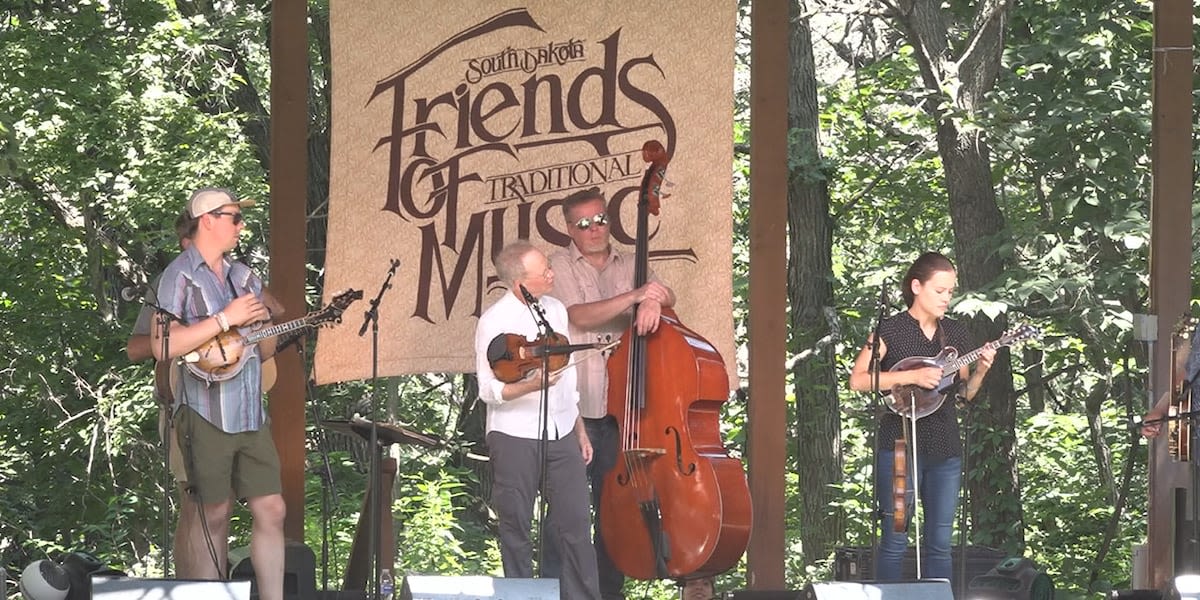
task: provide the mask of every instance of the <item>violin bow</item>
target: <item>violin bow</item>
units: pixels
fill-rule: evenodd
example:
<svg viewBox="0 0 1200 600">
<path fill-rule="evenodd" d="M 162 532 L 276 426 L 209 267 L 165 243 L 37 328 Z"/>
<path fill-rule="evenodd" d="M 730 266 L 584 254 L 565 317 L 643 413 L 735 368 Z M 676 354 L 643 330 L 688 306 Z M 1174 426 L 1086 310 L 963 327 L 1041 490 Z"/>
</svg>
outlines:
<svg viewBox="0 0 1200 600">
<path fill-rule="evenodd" d="M 612 349 L 619 345 L 620 340 L 618 339 L 597 347 L 578 351 L 572 354 L 572 358 L 567 364 L 560 368 L 551 372 L 551 376 L 561 373 L 570 368 L 574 367 L 577 363 Z"/>
</svg>

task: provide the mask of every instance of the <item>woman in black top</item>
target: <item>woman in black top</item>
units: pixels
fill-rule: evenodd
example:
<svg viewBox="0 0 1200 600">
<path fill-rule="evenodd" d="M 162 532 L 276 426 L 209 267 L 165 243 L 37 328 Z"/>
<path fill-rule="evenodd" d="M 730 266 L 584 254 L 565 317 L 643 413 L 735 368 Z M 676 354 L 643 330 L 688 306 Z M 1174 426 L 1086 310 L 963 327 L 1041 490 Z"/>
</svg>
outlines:
<svg viewBox="0 0 1200 600">
<path fill-rule="evenodd" d="M 957 280 L 954 265 L 943 254 L 928 252 L 919 257 L 908 269 L 901 283 L 901 291 L 908 309 L 884 320 L 878 328 L 880 362 L 879 389 L 886 391 L 900 385 L 915 385 L 928 389 L 936 389 L 942 378 L 942 368 L 932 367 L 890 372 L 890 368 L 904 358 L 915 356 L 934 357 L 947 345 L 964 353 L 975 349 L 963 323 L 945 317 Z M 916 481 L 920 494 L 922 514 L 922 577 L 950 579 L 952 572 L 950 547 L 961 482 L 962 451 L 954 399 L 950 398 L 932 413 L 916 421 Z M 877 580 L 895 580 L 902 578 L 901 565 L 908 541 L 907 520 L 904 531 L 894 532 L 893 469 L 895 441 L 903 436 L 903 421 L 899 415 L 889 412 L 881 419 L 879 433 L 879 453 L 875 469 L 882 533 L 875 574 Z M 967 381 L 957 392 L 969 401 L 978 393 L 983 379 L 993 362 L 995 350 L 984 350 L 973 373 L 965 366 L 955 378 Z M 850 388 L 856 391 L 871 391 L 874 381 L 870 368 L 872 337 L 857 356 L 850 378 Z M 913 480 L 911 441 L 908 446 L 907 509 L 904 516 L 911 518 Z"/>
</svg>

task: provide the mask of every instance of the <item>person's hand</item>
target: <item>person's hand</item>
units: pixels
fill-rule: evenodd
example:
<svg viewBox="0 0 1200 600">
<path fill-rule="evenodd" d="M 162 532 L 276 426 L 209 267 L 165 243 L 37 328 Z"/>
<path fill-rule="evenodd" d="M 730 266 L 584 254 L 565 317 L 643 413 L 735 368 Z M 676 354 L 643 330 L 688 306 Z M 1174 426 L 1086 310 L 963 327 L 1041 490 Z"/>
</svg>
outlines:
<svg viewBox="0 0 1200 600">
<path fill-rule="evenodd" d="M 987 372 L 992 367 L 997 352 L 995 348 L 986 347 L 981 350 L 980 357 L 978 361 L 978 369 L 983 372 Z"/>
<path fill-rule="evenodd" d="M 1162 426 L 1162 422 L 1158 420 L 1164 416 L 1152 411 L 1143 416 L 1143 424 L 1140 430 L 1141 435 L 1147 438 L 1156 438 L 1161 432 Z M 1148 421 L 1154 421 L 1150 423 L 1145 423 Z"/>
<path fill-rule="evenodd" d="M 581 452 L 585 465 L 590 464 L 593 458 L 594 450 L 589 438 L 586 433 L 586 431 L 582 431 L 578 437 L 579 439 L 579 444 Z"/>
<path fill-rule="evenodd" d="M 906 372 L 910 374 L 910 379 L 909 383 L 927 389 L 934 389 L 938 386 L 942 379 L 943 375 L 942 369 L 937 367 L 924 367 L 926 368 L 914 369 Z"/>
<path fill-rule="evenodd" d="M 539 391 L 542 387 L 543 377 L 541 368 L 537 368 L 529 372 L 525 378 L 518 382 L 523 388 L 525 393 L 533 391 Z M 551 388 L 555 384 L 561 379 L 562 371 L 551 372 L 548 383 Z"/>
<path fill-rule="evenodd" d="M 653 300 L 648 300 L 638 305 L 636 312 L 634 323 L 636 333 L 643 336 L 656 331 L 659 325 L 661 314 L 661 304 Z"/>
<path fill-rule="evenodd" d="M 636 297 L 639 304 L 648 301 L 654 301 L 661 305 L 667 303 L 670 297 L 670 291 L 664 286 L 656 281 L 651 281 L 637 289 Z"/>
<path fill-rule="evenodd" d="M 253 294 L 246 294 L 230 302 L 222 311 L 230 327 L 241 326 L 269 319 L 269 313 L 263 302 Z"/>
</svg>

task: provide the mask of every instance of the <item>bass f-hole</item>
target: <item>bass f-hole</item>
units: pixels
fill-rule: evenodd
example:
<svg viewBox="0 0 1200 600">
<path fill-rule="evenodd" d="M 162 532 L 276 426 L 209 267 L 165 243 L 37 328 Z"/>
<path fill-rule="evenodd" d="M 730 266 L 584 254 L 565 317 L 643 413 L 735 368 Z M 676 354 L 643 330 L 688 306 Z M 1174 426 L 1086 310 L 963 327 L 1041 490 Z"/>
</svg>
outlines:
<svg viewBox="0 0 1200 600">
<path fill-rule="evenodd" d="M 690 462 L 685 469 L 682 458 L 683 454 L 682 440 L 679 430 L 673 426 L 669 426 L 665 429 L 664 433 L 673 437 L 675 448 L 675 458 L 676 468 L 679 473 L 685 476 L 693 474 L 696 469 L 696 462 Z"/>
</svg>

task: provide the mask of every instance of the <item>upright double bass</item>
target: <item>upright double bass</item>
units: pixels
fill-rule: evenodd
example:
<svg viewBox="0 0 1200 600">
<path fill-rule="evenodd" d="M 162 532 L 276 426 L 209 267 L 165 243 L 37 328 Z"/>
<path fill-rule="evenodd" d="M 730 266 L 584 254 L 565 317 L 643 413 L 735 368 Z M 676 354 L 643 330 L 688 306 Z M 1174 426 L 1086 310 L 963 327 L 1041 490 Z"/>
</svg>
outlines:
<svg viewBox="0 0 1200 600">
<path fill-rule="evenodd" d="M 608 363 L 608 412 L 617 419 L 621 441 L 617 464 L 605 477 L 600 505 L 602 536 L 614 563 L 625 575 L 638 579 L 679 578 L 720 573 L 734 567 L 746 549 L 751 527 L 751 501 L 742 462 L 727 455 L 719 429 L 720 408 L 729 396 L 728 374 L 720 354 L 707 340 L 684 325 L 672 310 L 664 308 L 658 330 L 642 337 L 630 326 Z M 648 218 L 659 213 L 660 192 L 669 158 L 659 141 L 648 141 L 643 147 L 643 159 L 650 163 L 641 183 L 638 206 L 634 288 L 648 282 Z"/>
</svg>

